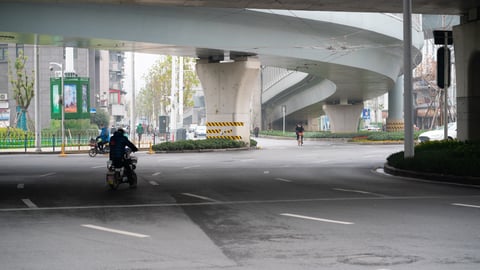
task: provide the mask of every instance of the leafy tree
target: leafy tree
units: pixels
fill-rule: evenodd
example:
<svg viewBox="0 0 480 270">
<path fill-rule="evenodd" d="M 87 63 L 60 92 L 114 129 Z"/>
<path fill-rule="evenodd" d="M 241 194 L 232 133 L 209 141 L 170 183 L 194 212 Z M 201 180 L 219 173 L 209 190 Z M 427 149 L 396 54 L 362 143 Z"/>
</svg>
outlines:
<svg viewBox="0 0 480 270">
<path fill-rule="evenodd" d="M 28 59 L 23 53 L 23 50 L 19 50 L 19 54 L 14 63 L 12 68 L 12 62 L 9 59 L 9 80 L 12 86 L 15 100 L 19 109 L 17 114 L 16 121 L 17 126 L 27 131 L 27 125 L 26 125 L 28 113 L 28 109 L 32 100 L 34 96 L 34 91 L 35 75 L 33 70 L 31 71 L 31 75 L 29 76 L 26 69 L 26 63 Z"/>
<path fill-rule="evenodd" d="M 156 62 L 145 76 L 146 83 L 144 88 L 142 88 L 136 99 L 136 108 L 139 115 L 146 116 L 150 121 L 148 122 L 152 122 L 156 119 L 151 119 L 152 116 L 164 115 L 167 114 L 167 109 L 171 104 L 171 90 L 172 62 L 173 58 L 170 56 L 166 56 Z M 199 80 L 194 70 L 195 59 L 191 58 L 184 58 L 183 65 L 184 73 L 184 77 L 183 81 L 184 87 L 183 99 L 184 109 L 193 107 L 193 88 L 200 84 Z"/>
<path fill-rule="evenodd" d="M 97 112 L 91 116 L 91 122 L 92 124 L 96 124 L 99 128 L 101 125 L 108 126 L 110 117 L 107 111 L 103 110 L 97 110 Z"/>
</svg>

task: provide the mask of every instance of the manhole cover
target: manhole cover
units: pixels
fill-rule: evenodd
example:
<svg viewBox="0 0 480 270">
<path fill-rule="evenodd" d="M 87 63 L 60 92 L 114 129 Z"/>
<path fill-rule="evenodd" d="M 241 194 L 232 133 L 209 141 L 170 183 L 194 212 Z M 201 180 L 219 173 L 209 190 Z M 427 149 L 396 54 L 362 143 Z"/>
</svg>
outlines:
<svg viewBox="0 0 480 270">
<path fill-rule="evenodd" d="M 376 266 L 384 266 L 404 264 L 408 264 L 413 263 L 419 260 L 420 258 L 416 256 L 400 256 L 376 254 L 356 254 L 339 258 L 339 262 L 349 264 L 355 265 Z"/>
</svg>

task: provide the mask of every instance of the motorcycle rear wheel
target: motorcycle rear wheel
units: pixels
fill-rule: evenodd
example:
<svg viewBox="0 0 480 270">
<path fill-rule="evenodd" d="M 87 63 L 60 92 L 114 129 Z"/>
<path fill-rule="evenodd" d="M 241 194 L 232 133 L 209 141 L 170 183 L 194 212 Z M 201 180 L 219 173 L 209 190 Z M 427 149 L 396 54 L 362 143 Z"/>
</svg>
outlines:
<svg viewBox="0 0 480 270">
<path fill-rule="evenodd" d="M 119 173 L 115 173 L 113 183 L 110 183 L 108 184 L 111 190 L 116 190 L 118 187 L 119 186 L 121 177 Z"/>
<path fill-rule="evenodd" d="M 88 153 L 90 157 L 95 157 L 97 155 L 97 151 L 93 148 L 91 149 L 90 149 Z"/>
</svg>

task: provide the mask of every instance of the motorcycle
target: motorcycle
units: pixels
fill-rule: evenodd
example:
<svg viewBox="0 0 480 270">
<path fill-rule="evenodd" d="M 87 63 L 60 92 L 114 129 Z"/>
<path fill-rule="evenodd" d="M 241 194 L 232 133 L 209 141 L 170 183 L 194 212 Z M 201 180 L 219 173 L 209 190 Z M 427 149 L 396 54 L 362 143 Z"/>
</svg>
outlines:
<svg viewBox="0 0 480 270">
<path fill-rule="evenodd" d="M 130 188 L 136 188 L 137 184 L 137 175 L 135 171 L 137 163 L 137 157 L 133 155 L 132 150 L 127 147 L 122 162 L 122 164 L 118 164 L 114 165 L 111 159 L 107 161 L 107 167 L 108 169 L 106 177 L 106 182 L 108 186 L 109 186 L 111 190 L 116 190 L 120 184 L 124 183 L 128 183 L 130 186 Z M 128 165 L 129 170 L 125 169 Z"/>
<path fill-rule="evenodd" d="M 88 153 L 90 157 L 94 157 L 98 154 L 108 154 L 109 152 L 109 145 L 107 141 L 107 143 L 103 145 L 103 149 L 100 149 L 98 145 L 98 144 L 100 141 L 95 140 L 97 139 L 91 138 L 89 143 L 90 149 Z"/>
</svg>

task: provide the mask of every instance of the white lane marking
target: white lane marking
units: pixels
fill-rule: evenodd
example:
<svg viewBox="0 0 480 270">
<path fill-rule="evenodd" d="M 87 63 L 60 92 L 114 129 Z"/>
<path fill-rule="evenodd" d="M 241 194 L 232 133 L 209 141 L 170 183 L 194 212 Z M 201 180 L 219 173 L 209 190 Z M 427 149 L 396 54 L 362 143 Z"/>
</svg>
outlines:
<svg viewBox="0 0 480 270">
<path fill-rule="evenodd" d="M 456 203 L 452 203 L 452 205 L 465 207 L 476 208 L 480 208 L 480 205 L 474 205 L 466 204 Z"/>
<path fill-rule="evenodd" d="M 200 165 L 193 165 L 191 166 L 183 167 L 183 169 L 188 169 L 193 168 L 200 167 Z"/>
<path fill-rule="evenodd" d="M 100 165 L 91 167 L 93 169 L 99 168 L 103 168 L 107 166 L 105 165 Z"/>
<path fill-rule="evenodd" d="M 340 188 L 335 188 L 332 190 L 347 192 L 358 193 L 362 194 L 366 194 L 378 196 L 384 197 L 386 196 L 381 194 L 370 192 L 359 190 L 344 189 Z"/>
<path fill-rule="evenodd" d="M 381 197 L 363 197 L 352 197 L 330 198 L 320 198 L 298 199 L 288 199 L 266 200 L 251 200 L 229 201 L 199 202 L 175 203 L 164 202 L 148 204 L 126 204 L 98 205 L 76 206 L 45 207 L 31 208 L 0 208 L 0 212 L 29 211 L 48 211 L 90 209 L 123 209 L 142 208 L 165 207 L 192 206 L 211 205 L 233 205 L 256 204 L 267 204 L 309 202 L 344 201 L 368 201 L 411 200 L 440 199 L 447 200 L 456 199 L 459 197 L 453 196 L 403 196 L 397 197 L 393 196 Z M 465 196 L 465 197 L 477 199 L 480 198 L 480 196 L 471 195 L 473 196 Z"/>
<path fill-rule="evenodd" d="M 219 201 L 210 198 L 194 194 L 188 193 L 182 193 L 182 195 L 193 197 L 201 199 L 212 202 L 217 202 Z"/>
<path fill-rule="evenodd" d="M 39 177 L 44 177 L 51 176 L 57 174 L 54 172 L 49 172 L 51 173 L 42 174 L 44 175 L 39 175 Z"/>
<path fill-rule="evenodd" d="M 152 176 L 156 176 L 161 174 L 161 172 L 156 172 L 152 174 Z"/>
<path fill-rule="evenodd" d="M 264 174 L 269 174 L 271 172 L 267 171 L 264 171 Z"/>
<path fill-rule="evenodd" d="M 292 182 L 292 181 L 287 179 L 281 178 L 275 178 L 275 180 L 286 182 Z"/>
<path fill-rule="evenodd" d="M 149 181 L 150 184 L 154 186 L 158 186 L 159 184 L 155 181 Z"/>
<path fill-rule="evenodd" d="M 151 237 L 148 235 L 140 234 L 131 232 L 113 229 L 108 228 L 94 225 L 88 224 L 85 224 L 81 225 L 81 226 L 92 229 L 114 233 L 130 236 L 141 238 Z"/>
<path fill-rule="evenodd" d="M 24 189 L 24 184 L 22 183 L 23 184 L 18 184 L 17 187 L 17 189 Z"/>
<path fill-rule="evenodd" d="M 37 208 L 39 207 L 30 200 L 31 199 L 25 198 L 27 199 L 22 199 L 23 202 L 30 208 Z"/>
<path fill-rule="evenodd" d="M 279 215 L 286 216 L 300 218 L 305 219 L 324 222 L 340 224 L 345 225 L 350 225 L 354 224 L 353 222 L 349 222 L 343 221 L 334 220 L 319 218 L 306 216 L 293 214 L 287 213 L 283 213 Z"/>
</svg>

